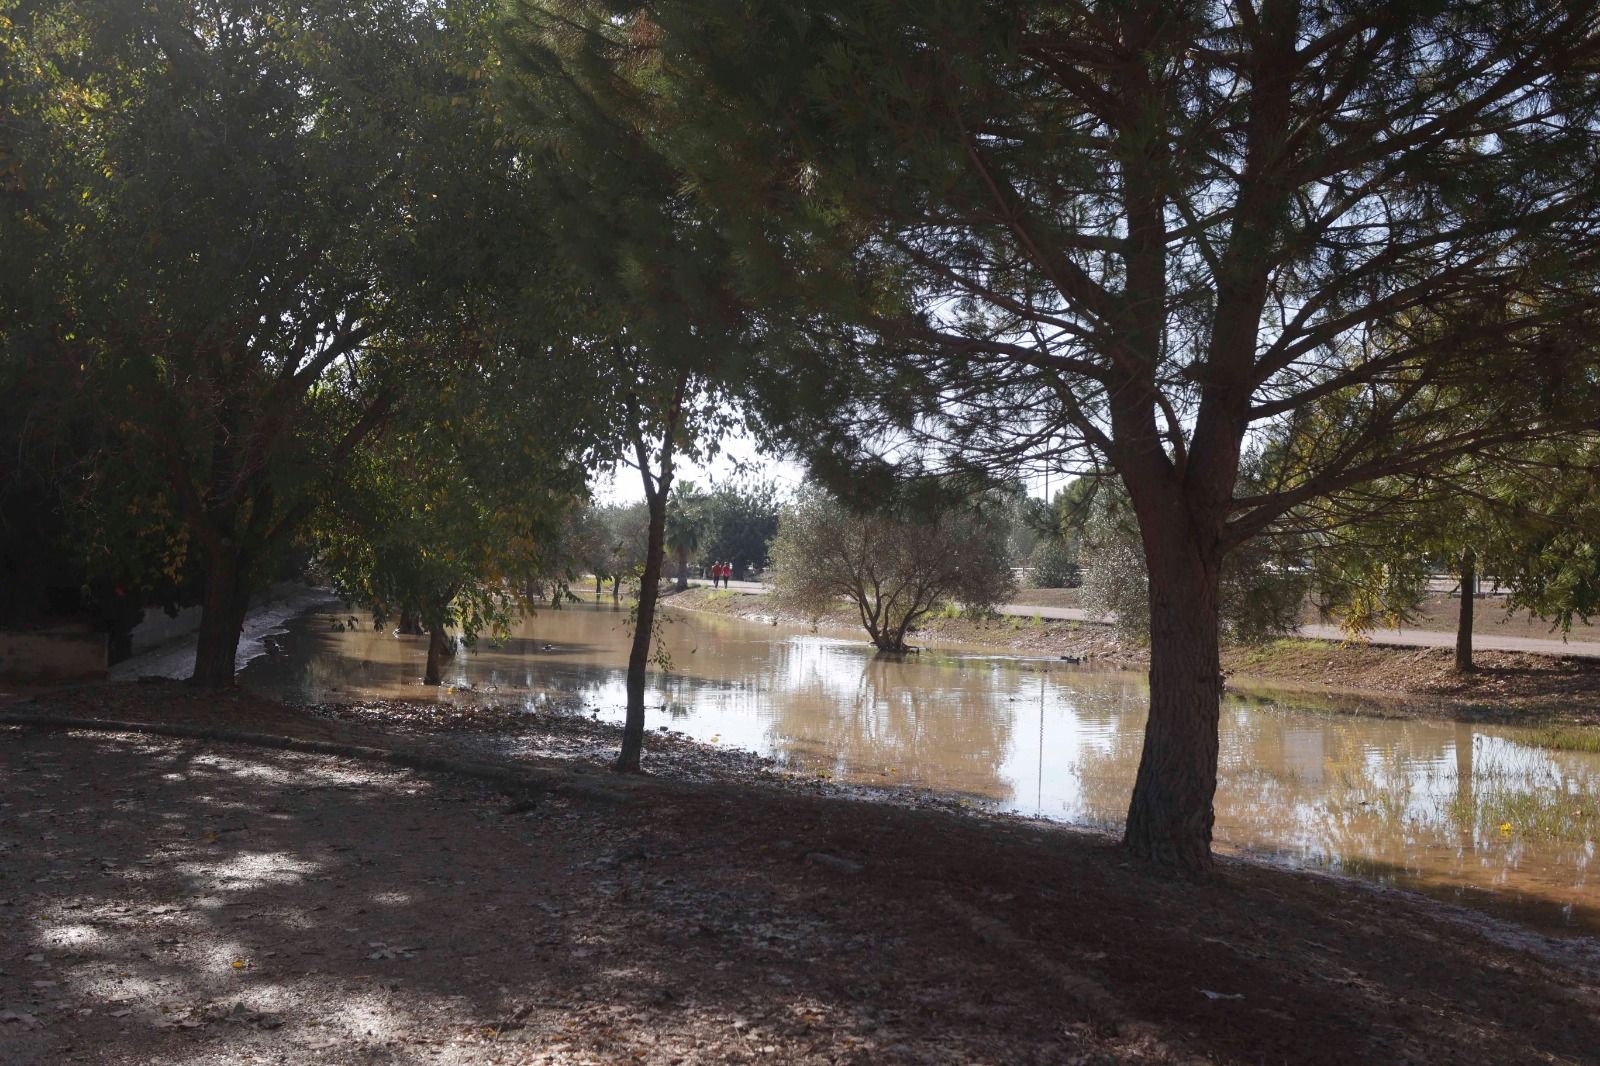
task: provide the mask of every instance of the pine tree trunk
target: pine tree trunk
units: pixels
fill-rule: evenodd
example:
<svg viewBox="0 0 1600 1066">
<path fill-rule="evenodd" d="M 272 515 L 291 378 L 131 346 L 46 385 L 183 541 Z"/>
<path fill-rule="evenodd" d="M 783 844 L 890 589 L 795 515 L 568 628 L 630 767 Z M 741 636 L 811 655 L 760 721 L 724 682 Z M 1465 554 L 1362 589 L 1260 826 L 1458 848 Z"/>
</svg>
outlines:
<svg viewBox="0 0 1600 1066">
<path fill-rule="evenodd" d="M 248 606 L 249 594 L 243 578 L 244 561 L 237 551 L 222 548 L 212 552 L 207 564 L 201 620 L 197 638 L 195 664 L 189 683 L 202 687 L 217 688 L 232 686 L 235 676 L 235 663 L 244 619 Z"/>
<path fill-rule="evenodd" d="M 650 660 L 655 614 L 664 555 L 664 532 L 668 483 L 664 478 L 660 488 L 649 501 L 650 519 L 645 563 L 636 611 L 636 620 L 626 682 L 627 703 L 622 745 L 613 769 L 619 772 L 639 773 L 645 722 L 644 702 L 647 668 Z"/>
<path fill-rule="evenodd" d="M 1455 647 L 1455 670 L 1460 673 L 1472 672 L 1475 668 L 1473 661 L 1473 625 L 1477 580 L 1475 551 L 1469 548 L 1462 554 L 1460 580 L 1461 599 Z"/>
<path fill-rule="evenodd" d="M 1198 878 L 1210 872 L 1218 750 L 1218 730 L 1221 689 L 1218 617 L 1218 565 L 1205 559 L 1194 545 L 1184 543 L 1181 534 L 1168 532 L 1153 549 L 1147 537 L 1151 623 L 1150 707 L 1141 759 L 1125 827 L 1124 845 L 1136 855 L 1158 866 Z"/>
</svg>

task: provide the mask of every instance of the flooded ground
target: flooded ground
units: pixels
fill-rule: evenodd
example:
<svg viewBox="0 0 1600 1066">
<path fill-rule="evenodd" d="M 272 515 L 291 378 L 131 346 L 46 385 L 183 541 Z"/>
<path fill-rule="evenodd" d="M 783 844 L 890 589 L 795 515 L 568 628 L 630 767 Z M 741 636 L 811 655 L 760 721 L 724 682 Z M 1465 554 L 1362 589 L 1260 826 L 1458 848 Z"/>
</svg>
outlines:
<svg viewBox="0 0 1600 1066">
<path fill-rule="evenodd" d="M 978 806 L 1113 828 L 1123 816 L 1140 754 L 1146 697 L 1143 676 L 940 648 L 898 661 L 882 659 L 863 642 L 722 616 L 677 612 L 662 631 L 673 669 L 654 675 L 647 725 L 771 755 L 798 771 L 878 786 L 910 786 L 960 794 Z M 1341 715 L 1299 700 L 1235 695 L 1223 706 L 1216 836 L 1226 848 L 1415 889 L 1518 917 L 1550 932 L 1600 933 L 1600 881 L 1595 878 L 1600 818 L 1600 754 L 1547 751 L 1500 727 Z M 484 641 L 455 660 L 443 691 L 419 685 L 426 641 L 364 630 L 335 631 L 331 615 L 312 614 L 295 622 L 280 654 L 253 662 L 240 679 L 258 691 L 313 701 L 385 696 L 537 702 L 557 695 L 578 697 L 603 718 L 621 719 L 628 616 L 606 604 L 540 612 L 499 646 Z"/>
</svg>

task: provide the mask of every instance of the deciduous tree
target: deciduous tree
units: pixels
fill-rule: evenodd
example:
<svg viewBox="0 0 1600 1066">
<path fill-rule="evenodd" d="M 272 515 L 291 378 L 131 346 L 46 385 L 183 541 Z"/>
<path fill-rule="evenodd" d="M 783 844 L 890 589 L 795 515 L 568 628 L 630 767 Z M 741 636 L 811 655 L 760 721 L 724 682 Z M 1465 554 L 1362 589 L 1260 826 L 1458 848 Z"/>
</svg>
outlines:
<svg viewBox="0 0 1600 1066">
<path fill-rule="evenodd" d="M 193 680 L 210 686 L 231 683 L 240 625 L 252 594 L 303 527 L 326 480 L 352 457 L 406 391 L 434 388 L 440 368 L 468 362 L 491 344 L 479 290 L 520 245 L 511 159 L 487 102 L 486 4 L 389 0 L 233 0 L 137 5 L 101 0 L 49 0 L 0 6 L 7 59 L 49 73 L 6 130 L 9 180 L 20 188 L 0 220 L 0 267 L 34 295 L 26 324 L 5 323 L 78 371 L 98 418 L 116 431 L 106 458 L 139 460 L 158 473 L 204 576 L 204 608 Z M 91 492 L 108 507 L 124 506 L 109 464 L 90 478 Z"/>
<path fill-rule="evenodd" d="M 562 537 L 563 526 L 577 509 L 586 480 L 583 425 L 563 424 L 577 410 L 544 387 L 535 364 L 510 354 L 440 389 L 425 409 L 414 407 L 395 420 L 354 458 L 319 508 L 309 536 L 339 593 L 369 609 L 380 626 L 392 619 L 415 618 L 430 638 L 424 683 L 439 684 L 453 645 L 450 630 L 458 628 L 469 643 L 483 630 L 506 631 L 519 613 L 533 608 L 531 590 L 551 585 L 563 590 L 570 575 Z"/>
</svg>

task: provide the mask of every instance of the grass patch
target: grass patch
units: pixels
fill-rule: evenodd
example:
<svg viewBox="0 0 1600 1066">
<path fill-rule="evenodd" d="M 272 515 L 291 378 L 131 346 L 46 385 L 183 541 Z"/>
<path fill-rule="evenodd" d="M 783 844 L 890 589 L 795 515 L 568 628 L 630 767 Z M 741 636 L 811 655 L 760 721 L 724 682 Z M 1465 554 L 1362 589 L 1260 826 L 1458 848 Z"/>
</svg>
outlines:
<svg viewBox="0 0 1600 1066">
<path fill-rule="evenodd" d="M 1517 738 L 1530 744 L 1550 750 L 1579 752 L 1600 754 L 1600 728 L 1575 726 L 1553 726 L 1548 728 L 1529 730 Z"/>
<path fill-rule="evenodd" d="M 1481 836 L 1545 838 L 1569 842 L 1592 840 L 1600 833 L 1600 799 L 1587 790 L 1566 791 L 1558 785 L 1552 788 L 1531 790 L 1491 780 L 1476 783 L 1476 793 L 1469 801 L 1465 798 L 1451 802 L 1451 814 L 1459 824 L 1473 825 Z"/>
</svg>

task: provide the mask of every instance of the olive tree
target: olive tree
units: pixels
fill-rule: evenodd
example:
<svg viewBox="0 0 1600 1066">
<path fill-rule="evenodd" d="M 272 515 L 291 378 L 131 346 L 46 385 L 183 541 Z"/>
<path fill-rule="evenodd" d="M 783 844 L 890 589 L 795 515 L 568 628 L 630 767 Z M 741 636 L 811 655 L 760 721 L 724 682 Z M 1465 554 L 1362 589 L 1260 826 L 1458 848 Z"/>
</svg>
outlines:
<svg viewBox="0 0 1600 1066">
<path fill-rule="evenodd" d="M 1299 537 L 1281 534 L 1256 538 L 1226 558 L 1219 581 L 1218 598 L 1219 629 L 1228 640 L 1241 644 L 1259 643 L 1296 633 L 1312 574 L 1304 564 L 1303 543 Z M 1150 639 L 1150 589 L 1137 522 L 1128 498 L 1108 482 L 1091 502 L 1082 531 L 1083 605 L 1092 613 L 1109 619 L 1122 634 L 1144 642 Z"/>
<path fill-rule="evenodd" d="M 1007 599 L 1015 589 L 1007 547 L 1009 529 L 996 510 L 944 506 L 919 515 L 855 511 L 819 489 L 808 486 L 781 514 L 772 549 L 775 591 L 780 601 L 817 615 L 846 601 L 854 605 L 874 645 L 883 652 L 907 651 L 906 635 L 941 602 L 956 601 L 971 610 L 986 611 Z"/>
</svg>

